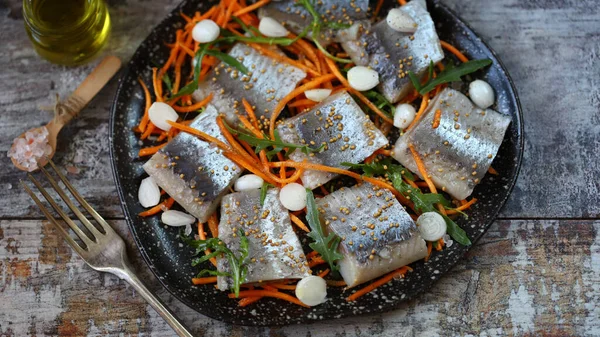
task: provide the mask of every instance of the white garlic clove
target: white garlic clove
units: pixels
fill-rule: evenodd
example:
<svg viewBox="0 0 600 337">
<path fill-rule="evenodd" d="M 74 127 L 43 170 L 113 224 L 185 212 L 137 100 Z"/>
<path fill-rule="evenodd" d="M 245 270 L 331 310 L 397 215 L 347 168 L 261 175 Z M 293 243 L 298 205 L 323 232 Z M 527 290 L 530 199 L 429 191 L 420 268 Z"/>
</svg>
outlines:
<svg viewBox="0 0 600 337">
<path fill-rule="evenodd" d="M 472 101 L 479 107 L 483 109 L 486 109 L 493 105 L 495 101 L 495 96 L 493 88 L 486 82 L 482 80 L 476 80 L 471 82 L 469 86 L 469 95 Z"/>
<path fill-rule="evenodd" d="M 297 211 L 301 210 L 305 208 L 307 203 L 306 194 L 306 189 L 301 185 L 297 183 L 288 184 L 281 189 L 279 197 L 281 204 L 287 209 L 293 211 Z"/>
<path fill-rule="evenodd" d="M 192 216 L 183 212 L 175 210 L 168 210 L 163 212 L 161 216 L 161 220 L 164 224 L 175 227 L 186 226 L 193 224 L 197 220 Z"/>
<path fill-rule="evenodd" d="M 328 97 L 329 97 L 332 91 L 331 89 L 312 89 L 305 91 L 305 95 L 308 99 L 313 101 L 316 102 L 321 102 L 324 100 Z"/>
<path fill-rule="evenodd" d="M 398 32 L 408 33 L 412 33 L 416 32 L 418 25 L 411 16 L 399 8 L 394 8 L 388 12 L 387 16 L 386 21 L 390 28 Z"/>
<path fill-rule="evenodd" d="M 197 23 L 192 30 L 192 38 L 197 42 L 202 43 L 206 43 L 211 42 L 215 40 L 219 37 L 220 33 L 220 28 L 214 21 L 209 19 L 205 19 Z"/>
<path fill-rule="evenodd" d="M 284 37 L 288 35 L 289 31 L 282 25 L 276 20 L 270 17 L 263 17 L 260 21 L 258 29 L 264 35 L 270 37 Z"/>
<path fill-rule="evenodd" d="M 167 131 L 171 129 L 171 125 L 166 122 L 169 121 L 176 122 L 179 116 L 176 111 L 172 107 L 165 103 L 161 102 L 154 102 L 151 106 L 148 111 L 150 121 L 157 127 L 162 130 Z"/>
<path fill-rule="evenodd" d="M 401 104 L 398 104 L 395 109 L 394 118 L 394 126 L 400 129 L 404 129 L 408 127 L 413 121 L 416 115 L 416 109 L 410 104 L 405 103 Z"/>
<path fill-rule="evenodd" d="M 323 303 L 326 301 L 327 293 L 327 286 L 326 281 L 322 278 L 318 276 L 311 275 L 300 280 L 296 287 L 295 293 L 297 298 L 303 303 L 309 306 L 315 306 Z"/>
<path fill-rule="evenodd" d="M 158 186 L 155 182 L 152 177 L 148 177 L 143 179 L 140 185 L 138 192 L 138 199 L 141 205 L 146 208 L 156 206 L 160 201 L 160 190 Z"/>
<path fill-rule="evenodd" d="M 361 91 L 365 91 L 370 90 L 376 87 L 379 83 L 379 74 L 375 70 L 362 66 L 355 66 L 348 71 L 348 81 L 351 87 L 356 90 Z"/>
<path fill-rule="evenodd" d="M 441 215 L 436 212 L 427 212 L 420 215 L 416 222 L 421 235 L 424 240 L 433 242 L 438 240 L 443 237 L 447 230 L 447 226 L 445 220 Z"/>
<path fill-rule="evenodd" d="M 260 177 L 254 174 L 247 174 L 237 179 L 234 185 L 234 189 L 239 192 L 241 191 L 245 191 L 259 189 L 263 186 L 264 180 Z"/>
</svg>

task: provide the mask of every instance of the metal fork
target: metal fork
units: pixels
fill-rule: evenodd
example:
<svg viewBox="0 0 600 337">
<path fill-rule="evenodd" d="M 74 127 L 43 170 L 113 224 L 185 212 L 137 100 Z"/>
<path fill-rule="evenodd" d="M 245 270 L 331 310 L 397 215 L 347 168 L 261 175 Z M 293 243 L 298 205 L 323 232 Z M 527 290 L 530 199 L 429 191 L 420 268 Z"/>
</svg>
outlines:
<svg viewBox="0 0 600 337">
<path fill-rule="evenodd" d="M 179 336 L 193 336 L 189 331 L 164 304 L 161 300 L 152 294 L 135 274 L 127 257 L 125 244 L 122 239 L 112 228 L 80 195 L 50 159 L 49 164 L 67 188 L 79 203 L 94 219 L 100 225 L 101 231 L 96 228 L 82 213 L 46 169 L 39 165 L 41 170 L 47 178 L 54 189 L 91 235 L 86 234 L 80 227 L 76 225 L 41 185 L 39 181 L 29 174 L 29 178 L 52 207 L 68 225 L 81 241 L 83 245 L 74 240 L 66 230 L 42 203 L 30 188 L 21 180 L 22 185 L 50 222 L 54 224 L 66 241 L 89 266 L 98 271 L 107 272 L 115 275 L 132 285 L 136 290 L 167 322 Z"/>
</svg>

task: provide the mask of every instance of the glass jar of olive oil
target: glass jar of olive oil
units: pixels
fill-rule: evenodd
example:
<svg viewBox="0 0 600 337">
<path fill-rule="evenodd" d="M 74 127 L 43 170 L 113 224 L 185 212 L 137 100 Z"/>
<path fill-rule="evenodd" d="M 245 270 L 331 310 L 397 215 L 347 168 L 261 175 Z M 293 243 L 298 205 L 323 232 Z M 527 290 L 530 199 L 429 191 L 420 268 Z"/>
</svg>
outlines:
<svg viewBox="0 0 600 337">
<path fill-rule="evenodd" d="M 23 10 L 25 21 L 25 27 L 30 39 L 39 55 L 51 62 L 70 66 L 82 64 L 89 60 L 100 51 L 107 41 L 110 29 L 110 19 L 106 4 L 101 0 L 23 0 Z"/>
</svg>

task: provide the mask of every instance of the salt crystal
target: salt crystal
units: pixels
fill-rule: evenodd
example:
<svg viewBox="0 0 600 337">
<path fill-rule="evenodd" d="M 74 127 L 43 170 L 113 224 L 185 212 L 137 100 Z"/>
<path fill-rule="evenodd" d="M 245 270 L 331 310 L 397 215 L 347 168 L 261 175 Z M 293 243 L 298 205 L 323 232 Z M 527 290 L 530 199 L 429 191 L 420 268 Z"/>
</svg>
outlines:
<svg viewBox="0 0 600 337">
<path fill-rule="evenodd" d="M 7 153 L 8 157 L 12 158 L 16 163 L 29 171 L 32 171 L 38 168 L 37 163 L 42 157 L 52 154 L 52 148 L 48 143 L 48 136 L 49 134 L 47 128 L 44 126 L 25 132 L 24 137 L 15 138 L 13 145 Z"/>
</svg>

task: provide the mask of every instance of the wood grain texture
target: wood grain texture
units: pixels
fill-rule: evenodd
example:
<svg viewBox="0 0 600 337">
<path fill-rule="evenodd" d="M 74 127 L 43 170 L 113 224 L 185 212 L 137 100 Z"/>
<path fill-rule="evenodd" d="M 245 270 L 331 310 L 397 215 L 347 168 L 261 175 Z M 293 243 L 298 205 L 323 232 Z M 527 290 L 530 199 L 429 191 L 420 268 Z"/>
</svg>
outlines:
<svg viewBox="0 0 600 337">
<path fill-rule="evenodd" d="M 308 325 L 271 328 L 248 328 L 231 326 L 202 316 L 176 301 L 154 280 L 136 252 L 132 251 L 130 255 L 143 278 L 152 281 L 150 285 L 199 336 L 402 336 L 444 336 L 453 335 L 512 336 L 531 335 L 568 336 L 598 336 L 600 332 L 600 221 L 556 220 L 534 221 L 504 220 L 496 223 L 460 264 L 439 281 L 431 291 L 389 313 Z M 97 273 L 86 266 L 68 247 L 49 223 L 35 220 L 0 221 L 0 322 L 0 336 L 45 335 L 79 336 L 84 335 L 126 335 L 175 336 L 159 316 L 127 285 L 110 275 Z M 110 222 L 133 248 L 133 242 L 123 220 Z"/>
<path fill-rule="evenodd" d="M 110 219 L 131 246 L 130 255 L 151 287 L 201 336 L 441 336 L 456 335 L 501 336 L 506 335 L 599 336 L 600 330 L 600 220 L 600 185 L 597 152 L 600 145 L 600 11 L 596 0 L 443 0 L 471 25 L 497 51 L 515 81 L 524 109 L 526 146 L 523 167 L 517 186 L 499 220 L 468 255 L 428 293 L 390 313 L 309 325 L 274 328 L 248 328 L 231 326 L 200 316 L 174 299 L 158 285 L 137 253 L 125 225 L 113 182 L 108 153 L 108 115 L 116 85 L 115 79 L 96 97 L 77 120 L 61 133 L 56 161 L 79 172 L 68 177 L 102 215 Z M 46 222 L 39 221 L 41 215 L 17 185 L 23 174 L 12 167 L 3 154 L 0 158 L 0 307 L 0 336 L 44 336 L 119 335 L 174 336 L 168 326 L 133 290 L 112 276 L 98 273 L 86 267 Z M 52 116 L 38 107 L 52 104 L 56 93 L 64 97 L 76 87 L 96 63 L 77 68 L 66 68 L 48 64 L 37 57 L 27 39 L 20 13 L 20 0 L 0 1 L 0 110 L 0 152 L 6 153 L 13 139 L 25 129 L 45 123 Z M 146 35 L 179 0 L 109 0 L 114 32 L 105 53 L 113 53 L 126 61 Z M 568 220 L 530 220 L 526 218 L 572 218 Z"/>
</svg>

